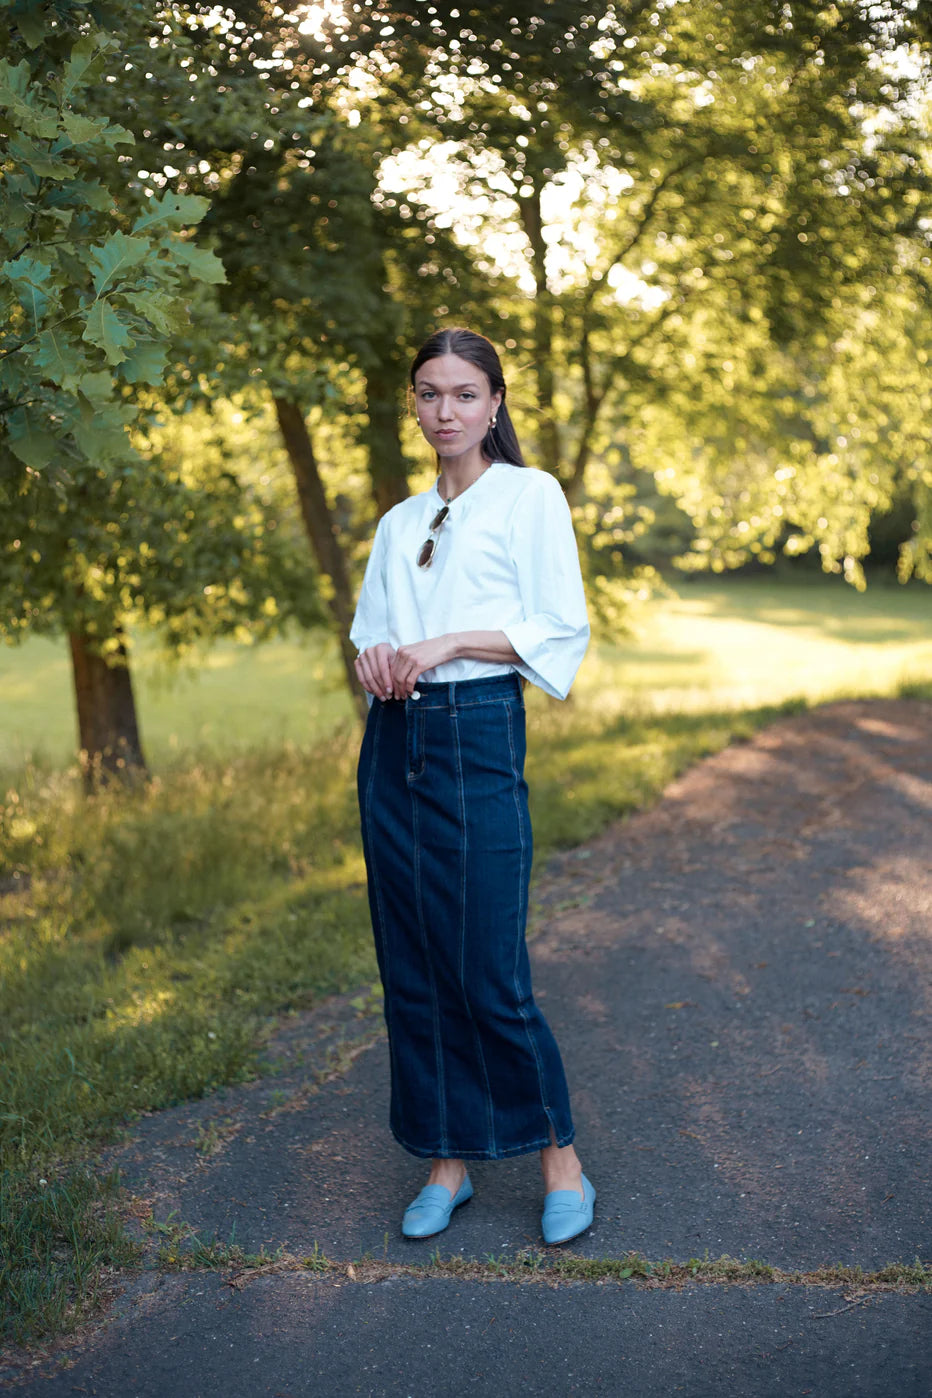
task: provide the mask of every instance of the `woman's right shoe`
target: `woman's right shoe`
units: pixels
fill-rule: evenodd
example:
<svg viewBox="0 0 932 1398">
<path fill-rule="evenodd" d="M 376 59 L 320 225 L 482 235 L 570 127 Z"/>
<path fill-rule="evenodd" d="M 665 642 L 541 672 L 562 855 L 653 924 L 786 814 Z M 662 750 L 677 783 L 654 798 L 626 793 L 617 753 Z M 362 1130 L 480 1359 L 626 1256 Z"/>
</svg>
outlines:
<svg viewBox="0 0 932 1398">
<path fill-rule="evenodd" d="M 428 1237 L 445 1230 L 455 1209 L 469 1200 L 474 1193 L 468 1174 L 454 1196 L 444 1185 L 426 1185 L 405 1211 L 402 1223 L 402 1235 L 411 1238 L 421 1238 Z"/>
<path fill-rule="evenodd" d="M 574 1190 L 552 1191 L 545 1196 L 545 1205 L 542 1218 L 542 1232 L 545 1244 L 552 1245 L 563 1243 L 581 1234 L 592 1224 L 596 1191 L 583 1173 L 581 1180 L 583 1189 L 582 1194 Z"/>
</svg>

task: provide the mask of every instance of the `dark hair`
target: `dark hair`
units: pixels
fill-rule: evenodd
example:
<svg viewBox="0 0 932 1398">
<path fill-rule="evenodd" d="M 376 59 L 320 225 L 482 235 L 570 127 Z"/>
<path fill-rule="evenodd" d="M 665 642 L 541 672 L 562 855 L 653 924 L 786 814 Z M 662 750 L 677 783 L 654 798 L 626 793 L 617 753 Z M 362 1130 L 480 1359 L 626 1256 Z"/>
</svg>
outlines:
<svg viewBox="0 0 932 1398">
<path fill-rule="evenodd" d="M 482 371 L 488 379 L 492 393 L 501 392 L 502 400 L 495 414 L 496 424 L 488 430 L 481 446 L 482 453 L 491 461 L 501 461 L 522 467 L 526 465 L 505 401 L 506 386 L 498 353 L 487 338 L 467 329 L 456 327 L 435 332 L 421 347 L 411 364 L 410 381 L 414 389 L 416 372 L 429 360 L 448 354 L 455 355 L 469 362 Z"/>
</svg>

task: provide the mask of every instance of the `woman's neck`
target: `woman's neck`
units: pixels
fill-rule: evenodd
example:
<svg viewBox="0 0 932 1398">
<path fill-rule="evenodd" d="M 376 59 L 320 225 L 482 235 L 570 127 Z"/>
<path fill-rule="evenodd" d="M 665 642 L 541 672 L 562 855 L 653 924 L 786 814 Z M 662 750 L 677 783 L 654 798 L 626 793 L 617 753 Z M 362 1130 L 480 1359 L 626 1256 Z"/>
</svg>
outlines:
<svg viewBox="0 0 932 1398">
<path fill-rule="evenodd" d="M 485 471 L 491 463 L 483 455 L 477 457 L 445 458 L 440 464 L 437 485 L 438 490 L 444 500 L 451 501 L 471 486 Z"/>
</svg>

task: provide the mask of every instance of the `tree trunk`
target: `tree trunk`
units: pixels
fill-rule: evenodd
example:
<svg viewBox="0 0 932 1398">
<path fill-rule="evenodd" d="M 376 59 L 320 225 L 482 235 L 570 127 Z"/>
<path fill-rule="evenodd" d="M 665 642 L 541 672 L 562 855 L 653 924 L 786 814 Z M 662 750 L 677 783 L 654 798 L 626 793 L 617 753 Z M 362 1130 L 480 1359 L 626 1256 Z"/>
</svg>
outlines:
<svg viewBox="0 0 932 1398">
<path fill-rule="evenodd" d="M 314 448 L 301 407 L 291 399 L 275 396 L 274 403 L 278 422 L 295 477 L 302 518 L 319 570 L 330 579 L 332 590 L 328 605 L 338 634 L 345 675 L 357 713 L 365 721 L 367 704 L 355 673 L 355 651 L 348 637 L 354 613 L 352 593 L 348 572 L 320 475 Z"/>
<path fill-rule="evenodd" d="M 559 479 L 561 472 L 561 439 L 554 409 L 553 339 L 554 335 L 554 298 L 548 286 L 546 274 L 546 245 L 541 207 L 542 181 L 535 180 L 533 194 L 517 197 L 523 228 L 531 249 L 531 262 L 535 283 L 535 292 L 533 314 L 535 371 L 537 386 L 537 402 L 540 415 L 538 437 L 541 464 Z"/>
<path fill-rule="evenodd" d="M 571 506 L 578 504 L 583 491 L 586 470 L 591 453 L 592 441 L 599 413 L 612 380 L 614 370 L 609 364 L 603 371 L 601 381 L 597 383 L 593 361 L 588 314 L 588 307 L 584 305 L 579 337 L 579 360 L 583 374 L 584 393 L 582 407 L 582 417 L 572 470 L 565 482 L 566 497 Z"/>
<path fill-rule="evenodd" d="M 366 368 L 366 398 L 368 425 L 362 434 L 368 453 L 373 496 L 379 516 L 408 496 L 407 463 L 402 451 L 399 430 L 399 405 L 397 397 L 398 367 L 389 363 Z"/>
<path fill-rule="evenodd" d="M 81 633 L 71 633 L 69 637 L 77 710 L 81 762 L 85 791 L 91 793 L 107 781 L 127 782 L 149 775 L 141 745 L 128 657 L 122 636 L 118 634 L 119 646 L 114 656 L 106 658 L 99 653 L 99 642 Z"/>
</svg>

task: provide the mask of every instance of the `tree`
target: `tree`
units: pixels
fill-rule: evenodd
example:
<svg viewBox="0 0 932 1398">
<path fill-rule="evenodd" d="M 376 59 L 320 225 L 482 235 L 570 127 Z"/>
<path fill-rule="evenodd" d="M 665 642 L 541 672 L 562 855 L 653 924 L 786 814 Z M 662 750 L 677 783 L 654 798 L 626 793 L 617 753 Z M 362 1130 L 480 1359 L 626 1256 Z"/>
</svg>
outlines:
<svg viewBox="0 0 932 1398">
<path fill-rule="evenodd" d="M 260 630 L 288 611 L 314 614 L 311 588 L 298 589 L 293 560 L 276 544 L 274 517 L 227 480 L 205 492 L 136 451 L 129 432 L 144 420 L 146 386 L 161 383 L 171 337 L 186 321 L 186 299 L 194 282 L 218 283 L 224 275 L 217 257 L 182 234 L 206 212 L 206 199 L 171 195 L 147 199 L 130 212 L 119 207 L 116 147 L 133 142 L 129 132 L 103 115 L 81 110 L 87 93 L 119 51 L 117 39 L 89 26 L 81 12 L 48 27 L 32 7 L 7 5 L 1 38 L 15 62 L 0 59 L 0 107 L 3 141 L 0 228 L 5 325 L 0 334 L 0 491 L 3 506 L 0 542 L 0 628 L 9 640 L 33 631 L 66 631 L 70 638 L 80 738 L 89 786 L 101 774 L 145 770 L 128 663 L 127 624 L 143 618 L 161 625 L 168 639 L 251 624 Z M 283 605 L 274 594 L 279 584 L 291 598 Z"/>
</svg>

